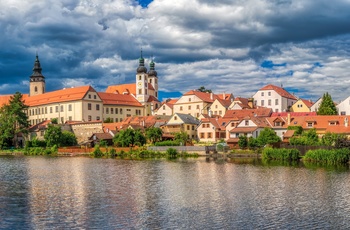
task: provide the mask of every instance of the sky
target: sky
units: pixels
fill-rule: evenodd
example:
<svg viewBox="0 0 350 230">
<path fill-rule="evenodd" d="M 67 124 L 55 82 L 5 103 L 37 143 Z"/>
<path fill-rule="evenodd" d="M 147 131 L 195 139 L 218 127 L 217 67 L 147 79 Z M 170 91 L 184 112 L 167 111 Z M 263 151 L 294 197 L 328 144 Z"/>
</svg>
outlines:
<svg viewBox="0 0 350 230">
<path fill-rule="evenodd" d="M 330 93 L 335 102 L 339 102 L 350 96 L 350 0 L 217 0 L 150 0 L 146 1 L 126 0 L 0 0 L 0 94 L 29 93 L 29 77 L 32 73 L 36 53 L 38 53 L 46 84 L 47 91 L 90 84 L 98 91 L 105 91 L 108 85 L 134 83 L 141 47 L 147 68 L 153 57 L 159 80 L 160 99 L 178 97 L 183 93 L 202 86 L 216 93 L 231 93 L 236 97 L 250 97 L 261 88 L 269 83 L 280 86 L 299 97 L 315 101 L 326 92 Z"/>
</svg>

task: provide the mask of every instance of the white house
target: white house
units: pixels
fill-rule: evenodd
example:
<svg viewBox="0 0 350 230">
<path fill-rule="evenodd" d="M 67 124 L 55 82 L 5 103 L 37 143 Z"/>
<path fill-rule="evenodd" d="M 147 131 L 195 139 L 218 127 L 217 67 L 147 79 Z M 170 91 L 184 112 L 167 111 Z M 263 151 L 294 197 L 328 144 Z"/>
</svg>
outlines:
<svg viewBox="0 0 350 230">
<path fill-rule="evenodd" d="M 350 96 L 341 102 L 336 106 L 338 111 L 338 114 L 341 115 L 350 115 Z"/>
</svg>

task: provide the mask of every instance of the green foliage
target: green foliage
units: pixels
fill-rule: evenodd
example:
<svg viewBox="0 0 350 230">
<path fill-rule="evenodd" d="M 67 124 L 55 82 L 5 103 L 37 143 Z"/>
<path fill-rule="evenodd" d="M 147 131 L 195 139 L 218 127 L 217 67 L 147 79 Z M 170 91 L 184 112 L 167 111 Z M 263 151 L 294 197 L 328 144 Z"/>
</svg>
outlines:
<svg viewBox="0 0 350 230">
<path fill-rule="evenodd" d="M 166 152 L 168 155 L 168 156 L 173 158 L 177 157 L 177 155 L 178 153 L 176 149 L 172 148 L 168 148 Z"/>
<path fill-rule="evenodd" d="M 102 157 L 104 155 L 102 151 L 101 152 L 100 147 L 97 143 L 97 145 L 95 145 L 94 150 L 91 154 L 92 156 L 97 157 Z"/>
<path fill-rule="evenodd" d="M 157 142 L 161 141 L 162 137 L 162 129 L 157 127 L 151 127 L 146 130 L 146 136 L 149 141 L 153 144 L 156 142 Z"/>
<path fill-rule="evenodd" d="M 339 143 L 339 141 L 347 139 L 345 134 L 339 134 L 328 132 L 325 133 L 321 139 L 321 141 L 322 145 L 327 146 L 336 146 L 337 143 Z"/>
<path fill-rule="evenodd" d="M 281 141 L 280 137 L 277 136 L 277 135 L 271 128 L 265 127 L 260 133 L 258 137 L 257 136 L 257 140 L 260 146 L 265 146 L 266 144 L 270 144 L 277 143 Z"/>
<path fill-rule="evenodd" d="M 36 137 L 34 138 L 30 141 L 26 141 L 26 146 L 31 147 L 46 147 L 46 142 L 43 140 L 38 140 Z"/>
<path fill-rule="evenodd" d="M 73 146 L 77 145 L 77 140 L 75 134 L 71 132 L 67 131 L 62 131 L 62 134 L 60 140 L 60 146 Z"/>
<path fill-rule="evenodd" d="M 241 149 L 245 149 L 248 145 L 248 140 L 247 136 L 243 135 L 238 137 L 240 138 L 239 139 L 238 144 Z"/>
<path fill-rule="evenodd" d="M 289 140 L 291 145 L 305 145 L 314 146 L 318 146 L 321 144 L 319 140 L 318 136 L 316 132 L 316 129 L 311 129 L 305 132 L 306 131 L 304 131 L 301 136 L 289 138 L 291 139 Z"/>
<path fill-rule="evenodd" d="M 18 143 L 17 136 L 20 132 L 25 134 L 28 133 L 29 122 L 28 121 L 28 117 L 24 111 L 29 107 L 24 104 L 22 93 L 17 92 L 12 96 L 10 97 L 9 104 L 4 104 L 0 109 L 0 148 L 11 146 L 17 146 Z"/>
<path fill-rule="evenodd" d="M 157 142 L 153 145 L 158 146 L 180 146 L 180 141 L 178 140 L 174 141 L 170 140 L 166 140 L 168 141 Z"/>
<path fill-rule="evenodd" d="M 345 163 L 349 162 L 350 150 L 349 148 L 345 148 L 341 149 L 333 149 L 329 150 L 323 149 L 311 150 L 307 151 L 304 157 L 305 162 L 306 161 L 312 161 L 321 162 L 329 164 L 338 164 Z"/>
<path fill-rule="evenodd" d="M 327 91 L 323 96 L 322 99 L 322 101 L 319 108 L 317 112 L 317 115 L 337 115 L 337 110 L 335 105 L 330 94 L 329 95 Z"/>
<path fill-rule="evenodd" d="M 299 159 L 300 152 L 296 149 L 275 148 L 274 148 L 268 148 L 270 147 L 264 149 L 262 153 L 262 157 L 263 159 L 274 160 L 282 160 L 295 161 Z"/>
<path fill-rule="evenodd" d="M 294 135 L 301 135 L 303 131 L 303 130 L 302 126 L 288 126 L 287 130 L 295 130 Z"/>
<path fill-rule="evenodd" d="M 115 149 L 113 148 L 111 148 L 108 153 L 108 156 L 111 157 L 115 157 L 117 154 Z"/>
<path fill-rule="evenodd" d="M 51 121 L 52 124 L 58 124 L 58 119 L 56 118 L 52 118 Z"/>
<path fill-rule="evenodd" d="M 211 89 L 207 89 L 203 86 L 202 86 L 197 89 L 197 90 L 201 92 L 212 93 L 212 90 Z"/>
<path fill-rule="evenodd" d="M 113 123 L 113 118 L 108 117 L 102 122 L 107 123 Z"/>
<path fill-rule="evenodd" d="M 182 143 L 182 145 L 185 145 L 189 138 L 187 133 L 183 131 L 175 133 L 174 132 L 174 137 L 175 141 L 178 141 Z"/>
<path fill-rule="evenodd" d="M 257 139 L 253 137 L 250 137 L 248 140 L 248 147 L 251 149 L 255 149 L 261 147 Z"/>
<path fill-rule="evenodd" d="M 129 128 L 125 130 L 122 130 L 114 136 L 113 141 L 116 146 L 125 147 L 134 146 L 136 145 L 141 146 L 145 144 L 146 143 L 146 139 L 144 135 L 142 134 L 140 130 L 134 130 Z"/>
<path fill-rule="evenodd" d="M 50 147 L 54 145 L 60 146 L 61 143 L 62 133 L 61 127 L 57 125 L 49 124 L 47 129 L 44 135 L 44 137 L 48 147 Z"/>
</svg>

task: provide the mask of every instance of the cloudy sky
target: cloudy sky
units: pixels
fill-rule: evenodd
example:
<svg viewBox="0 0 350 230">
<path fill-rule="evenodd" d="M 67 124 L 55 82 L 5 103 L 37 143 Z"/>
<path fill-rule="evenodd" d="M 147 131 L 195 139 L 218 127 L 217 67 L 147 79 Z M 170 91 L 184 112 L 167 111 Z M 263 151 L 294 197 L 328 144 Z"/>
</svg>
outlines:
<svg viewBox="0 0 350 230">
<path fill-rule="evenodd" d="M 135 82 L 135 75 L 141 48 L 148 67 L 152 55 L 154 58 L 160 86 L 160 97 L 165 98 L 177 96 L 189 90 L 204 86 L 218 93 L 232 93 L 236 96 L 249 97 L 266 84 L 273 84 L 281 86 L 300 97 L 315 100 L 328 91 L 337 102 L 350 96 L 350 0 L 214 0 L 150 0 L 146 1 L 126 0 L 0 0 L 0 7 L 0 76 L 0 94 L 10 94 L 17 91 L 28 93 L 29 76 L 31 75 L 36 53 L 38 52 L 46 82 L 48 91 L 74 86 L 91 85 L 98 91 L 103 91 L 110 85 Z"/>
</svg>

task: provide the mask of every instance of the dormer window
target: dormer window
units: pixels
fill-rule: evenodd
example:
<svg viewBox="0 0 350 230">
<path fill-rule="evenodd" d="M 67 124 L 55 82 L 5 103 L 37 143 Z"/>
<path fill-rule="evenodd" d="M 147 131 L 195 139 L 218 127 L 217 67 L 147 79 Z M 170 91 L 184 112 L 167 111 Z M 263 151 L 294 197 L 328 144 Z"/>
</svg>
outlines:
<svg viewBox="0 0 350 230">
<path fill-rule="evenodd" d="M 245 126 L 248 126 L 249 124 L 249 120 L 246 120 L 245 122 Z"/>
<path fill-rule="evenodd" d="M 279 126 L 277 127 L 282 126 L 282 123 L 280 121 L 276 121 L 275 124 L 275 126 Z"/>
<path fill-rule="evenodd" d="M 329 125 L 332 126 L 339 124 L 338 123 L 338 121 L 329 121 Z"/>
<path fill-rule="evenodd" d="M 313 127 L 314 122 L 307 122 L 307 127 Z"/>
</svg>

